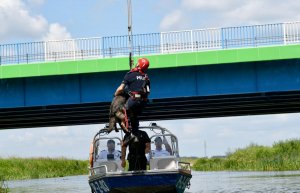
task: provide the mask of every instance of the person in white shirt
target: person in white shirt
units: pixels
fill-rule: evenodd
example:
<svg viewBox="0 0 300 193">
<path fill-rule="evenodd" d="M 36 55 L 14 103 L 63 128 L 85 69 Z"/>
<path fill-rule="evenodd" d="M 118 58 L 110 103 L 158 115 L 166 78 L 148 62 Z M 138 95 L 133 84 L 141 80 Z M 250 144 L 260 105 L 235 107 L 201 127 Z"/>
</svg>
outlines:
<svg viewBox="0 0 300 193">
<path fill-rule="evenodd" d="M 115 150 L 115 141 L 111 139 L 110 138 L 107 142 L 107 150 L 102 150 L 99 155 L 98 159 L 115 160 L 120 160 L 121 154 L 121 152 L 117 150 Z"/>
<path fill-rule="evenodd" d="M 172 151 L 170 146 L 167 141 L 165 137 L 164 136 L 162 141 L 162 138 L 158 136 L 158 137 L 155 138 L 154 143 L 155 141 L 155 146 L 156 146 L 155 150 L 152 150 L 152 157 L 156 157 L 169 156 L 172 154 Z M 165 147 L 165 149 L 162 148 L 162 145 L 166 146 Z"/>
</svg>

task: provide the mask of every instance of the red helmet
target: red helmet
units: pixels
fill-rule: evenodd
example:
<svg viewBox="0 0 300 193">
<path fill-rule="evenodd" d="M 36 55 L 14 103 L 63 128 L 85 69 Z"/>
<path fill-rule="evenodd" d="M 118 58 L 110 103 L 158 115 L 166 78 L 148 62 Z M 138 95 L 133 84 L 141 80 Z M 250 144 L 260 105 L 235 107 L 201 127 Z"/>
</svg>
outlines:
<svg viewBox="0 0 300 193">
<path fill-rule="evenodd" d="M 139 60 L 138 58 L 137 65 L 136 67 L 138 67 L 136 68 L 143 72 L 146 72 L 150 64 L 148 59 L 144 58 L 140 58 Z"/>
</svg>

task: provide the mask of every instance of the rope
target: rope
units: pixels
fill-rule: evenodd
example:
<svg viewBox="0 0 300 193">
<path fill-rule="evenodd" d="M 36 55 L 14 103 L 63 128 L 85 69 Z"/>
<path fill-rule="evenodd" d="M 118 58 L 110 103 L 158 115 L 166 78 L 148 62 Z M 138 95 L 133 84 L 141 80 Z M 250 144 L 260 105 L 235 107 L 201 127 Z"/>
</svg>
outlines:
<svg viewBox="0 0 300 193">
<path fill-rule="evenodd" d="M 133 61 L 132 58 L 132 7 L 131 0 L 127 0 L 128 17 L 128 34 L 129 42 L 128 40 L 129 52 L 129 65 L 130 69 L 132 69 L 132 65 Z"/>
</svg>

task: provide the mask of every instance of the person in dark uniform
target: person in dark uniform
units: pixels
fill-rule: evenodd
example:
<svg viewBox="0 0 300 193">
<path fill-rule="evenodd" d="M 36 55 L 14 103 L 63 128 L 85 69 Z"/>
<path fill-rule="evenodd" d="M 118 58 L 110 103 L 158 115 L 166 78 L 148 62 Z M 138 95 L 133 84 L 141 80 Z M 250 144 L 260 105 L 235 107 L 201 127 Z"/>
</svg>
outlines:
<svg viewBox="0 0 300 193">
<path fill-rule="evenodd" d="M 145 155 L 145 154 L 150 152 L 151 150 L 151 141 L 148 135 L 145 131 L 139 130 L 135 131 L 135 136 L 133 140 L 129 140 L 127 139 L 131 138 L 130 133 L 127 133 L 124 138 L 122 146 L 121 157 L 121 166 L 124 167 L 126 166 L 125 155 L 126 157 L 126 150 L 128 146 L 129 148 L 129 153 L 127 159 L 129 163 L 129 171 L 142 170 L 146 170 L 147 164 L 147 159 Z"/>
<path fill-rule="evenodd" d="M 144 58 L 140 58 L 137 63 L 136 67 L 128 72 L 125 76 L 121 84 L 117 89 L 115 93 L 115 96 L 127 94 L 129 98 L 128 99 L 125 105 L 125 106 L 130 123 L 132 133 L 133 133 L 138 130 L 139 124 L 139 120 L 138 118 L 147 103 L 148 97 L 150 93 L 150 81 L 148 76 L 146 73 L 148 68 L 150 64 L 148 59 Z"/>
</svg>

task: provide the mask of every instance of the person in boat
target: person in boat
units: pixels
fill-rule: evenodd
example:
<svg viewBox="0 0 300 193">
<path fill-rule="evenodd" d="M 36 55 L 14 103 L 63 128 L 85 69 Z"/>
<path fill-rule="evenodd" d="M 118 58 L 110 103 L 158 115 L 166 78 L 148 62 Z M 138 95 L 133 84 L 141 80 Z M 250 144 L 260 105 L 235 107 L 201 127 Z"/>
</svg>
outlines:
<svg viewBox="0 0 300 193">
<path fill-rule="evenodd" d="M 148 100 L 148 96 L 150 93 L 150 81 L 148 76 L 146 73 L 150 64 L 149 60 L 145 58 L 139 58 L 136 67 L 129 71 L 125 76 L 121 84 L 117 89 L 114 96 L 128 96 L 128 98 L 125 105 L 126 111 L 124 111 L 118 116 L 122 118 L 122 122 L 126 121 L 126 117 L 128 116 L 130 122 L 130 126 L 133 133 L 138 130 L 139 125 L 139 121 L 138 117 L 142 112 Z M 129 131 L 129 127 L 126 129 Z M 127 128 L 129 126 L 126 124 Z M 112 130 L 112 129 L 108 131 L 110 132 Z"/>
<path fill-rule="evenodd" d="M 107 142 L 107 150 L 102 150 L 99 155 L 98 159 L 111 160 L 120 160 L 121 156 L 121 152 L 117 150 L 115 150 L 115 141 L 111 139 L 110 138 Z"/>
<path fill-rule="evenodd" d="M 162 141 L 162 138 L 159 136 L 157 136 L 154 140 L 155 145 L 155 149 L 151 151 L 151 156 L 154 157 L 161 157 L 168 156 L 172 155 L 172 151 L 171 147 L 167 141 L 167 140 L 164 136 Z M 147 160 L 149 161 L 150 158 L 150 154 L 147 154 Z M 164 145 L 165 147 L 165 149 L 161 146 Z"/>
<path fill-rule="evenodd" d="M 129 163 L 129 171 L 144 170 L 146 170 L 147 164 L 147 159 L 145 154 L 150 153 L 151 149 L 151 141 L 147 133 L 144 131 L 138 129 L 138 130 L 135 131 L 135 136 L 133 140 L 131 138 L 131 134 L 127 133 L 124 137 L 121 154 L 121 166 L 125 168 L 126 164 L 125 158 L 126 154 L 126 150 L 128 146 L 129 148 L 129 153 L 127 159 Z"/>
</svg>

